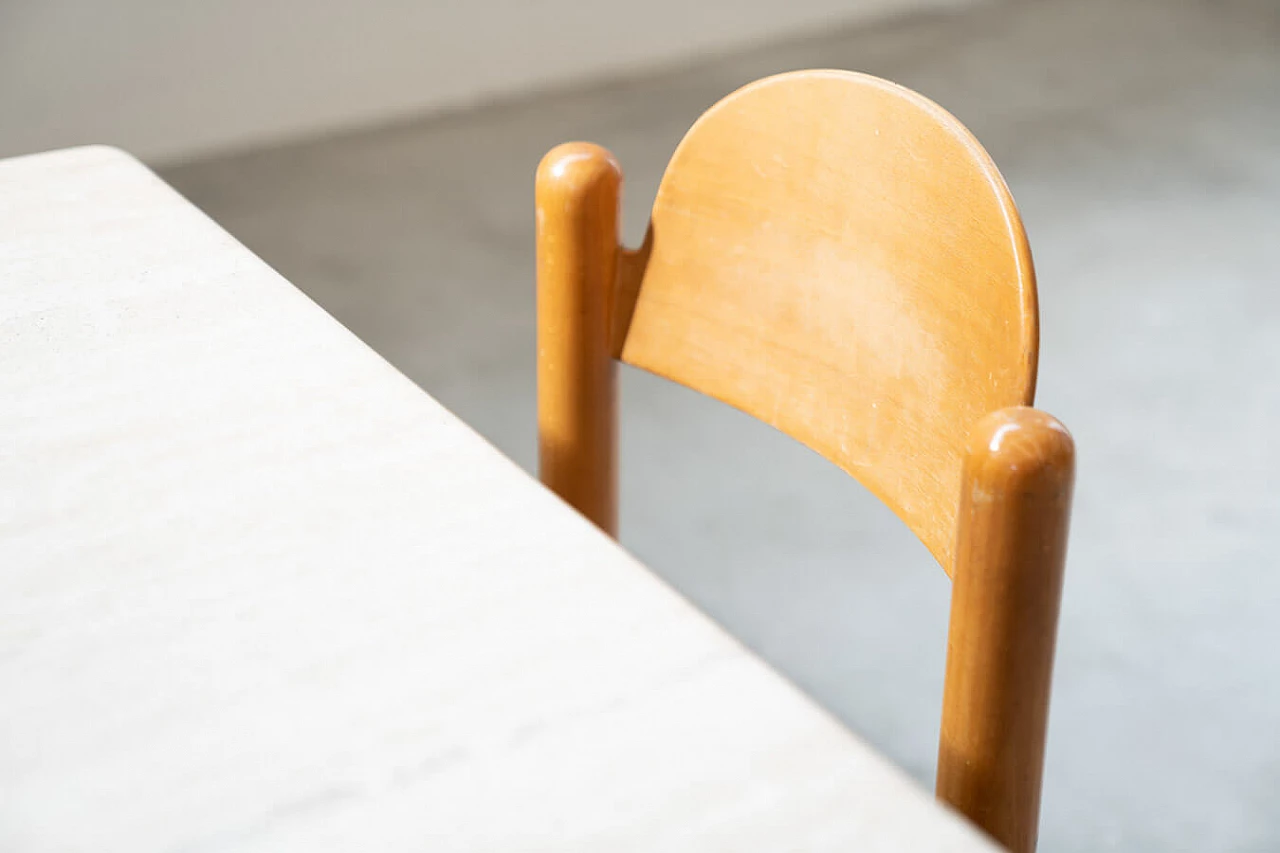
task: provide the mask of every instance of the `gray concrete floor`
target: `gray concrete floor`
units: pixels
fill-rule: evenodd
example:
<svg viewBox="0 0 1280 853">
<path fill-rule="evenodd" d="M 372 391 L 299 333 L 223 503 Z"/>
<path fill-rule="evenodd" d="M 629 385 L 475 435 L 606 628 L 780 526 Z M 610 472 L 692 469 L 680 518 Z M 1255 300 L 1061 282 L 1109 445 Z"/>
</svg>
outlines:
<svg viewBox="0 0 1280 853">
<path fill-rule="evenodd" d="M 586 138 L 612 147 L 628 173 L 625 233 L 638 238 L 666 158 L 696 115 L 741 83 L 783 69 L 826 66 L 867 70 L 922 90 L 966 121 L 1001 165 L 1025 216 L 1040 273 L 1043 340 L 1039 403 L 1073 428 L 1080 452 L 1077 501 L 1061 632 L 1045 790 L 1041 850 L 1255 851 L 1280 849 L 1280 580 L 1274 555 L 1280 537 L 1280 380 L 1280 9 L 1270 0 L 1216 2 L 1065 0 L 979 8 L 824 34 L 640 80 L 169 169 L 166 177 L 396 365 L 525 467 L 534 462 L 532 175 L 540 155 L 559 140 Z M 734 411 L 644 374 L 628 371 L 623 378 L 623 541 L 653 568 L 855 729 L 926 783 L 932 779 L 949 584 L 921 545 L 858 485 L 809 452 Z"/>
</svg>

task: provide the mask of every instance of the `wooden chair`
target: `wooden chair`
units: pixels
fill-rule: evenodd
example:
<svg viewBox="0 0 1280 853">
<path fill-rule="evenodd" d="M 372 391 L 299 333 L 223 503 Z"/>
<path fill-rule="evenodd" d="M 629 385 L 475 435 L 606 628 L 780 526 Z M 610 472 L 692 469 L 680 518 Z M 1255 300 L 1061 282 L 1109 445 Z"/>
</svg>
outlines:
<svg viewBox="0 0 1280 853">
<path fill-rule="evenodd" d="M 616 359 L 671 379 L 758 417 L 837 464 L 878 496 L 920 537 L 954 581 L 936 793 L 1016 853 L 1035 848 L 1048 702 L 1074 469 L 1073 439 L 1057 420 L 1032 408 L 1038 349 L 1038 318 L 1032 261 L 1020 218 L 1005 183 L 985 151 L 956 119 L 917 93 L 869 76 L 841 71 L 803 71 L 763 79 L 730 95 L 701 116 L 677 148 L 661 181 L 644 246 L 632 251 L 618 246 L 620 167 L 605 149 L 585 143 L 563 144 L 546 155 L 537 172 L 538 394 L 541 480 L 605 531 L 616 534 Z"/>
</svg>

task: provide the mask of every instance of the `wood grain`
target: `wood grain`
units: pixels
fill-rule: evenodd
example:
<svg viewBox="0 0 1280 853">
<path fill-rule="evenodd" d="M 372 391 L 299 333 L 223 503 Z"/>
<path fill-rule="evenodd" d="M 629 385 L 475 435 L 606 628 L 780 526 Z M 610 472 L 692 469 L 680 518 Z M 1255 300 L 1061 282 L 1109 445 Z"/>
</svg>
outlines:
<svg viewBox="0 0 1280 853">
<path fill-rule="evenodd" d="M 838 464 L 893 508 L 955 579 L 937 794 L 1017 853 L 1034 850 L 1073 462 L 1070 437 L 1060 423 L 1032 409 L 1038 356 L 1038 319 L 1034 273 L 1025 233 L 1007 186 L 984 150 L 954 117 L 918 94 L 877 78 L 842 71 L 801 71 L 751 83 L 707 110 L 679 144 L 660 185 L 644 244 L 633 252 L 616 245 L 620 170 L 607 150 L 577 142 L 551 151 L 539 172 L 539 363 L 543 480 L 591 518 L 615 518 L 614 460 L 595 468 L 599 434 L 615 430 L 613 386 L 602 379 L 611 356 L 684 384 L 756 416 Z M 547 174 L 569 175 L 544 192 Z"/>
<path fill-rule="evenodd" d="M 622 281 L 619 293 L 637 295 L 620 358 L 728 403 L 776 427 L 836 463 L 880 497 L 913 529 L 949 574 L 952 570 L 962 451 L 969 429 L 990 411 L 1033 402 L 1038 336 L 1034 275 L 1030 252 L 1014 203 L 994 164 L 965 128 L 945 111 L 913 92 L 870 76 L 838 71 L 807 71 L 781 75 L 750 84 L 712 107 L 688 132 L 666 169 L 651 216 L 652 248 L 636 282 Z"/>
<path fill-rule="evenodd" d="M 610 154 L 598 146 L 574 142 L 557 147 L 543 159 L 536 177 L 536 237 L 539 249 L 537 277 L 538 356 L 537 363 L 539 470 L 541 481 L 612 536 L 617 533 L 617 483 L 616 368 L 611 355 L 610 339 L 613 286 L 618 266 L 618 223 L 621 170 Z"/>
<path fill-rule="evenodd" d="M 1067 430 L 1054 418 L 1030 408 L 1013 408 L 990 414 L 975 428 L 968 443 L 960 505 L 960 533 L 952 602 L 937 781 L 938 797 L 958 808 L 1014 853 L 1029 853 L 1035 849 L 1051 679 L 1074 475 L 1074 444 Z"/>
<path fill-rule="evenodd" d="M 89 148 L 0 162 L 0 545 L 0 849 L 25 853 L 203 851 L 707 851 L 992 851 L 994 847 L 742 648 L 134 160 L 112 149 Z"/>
</svg>

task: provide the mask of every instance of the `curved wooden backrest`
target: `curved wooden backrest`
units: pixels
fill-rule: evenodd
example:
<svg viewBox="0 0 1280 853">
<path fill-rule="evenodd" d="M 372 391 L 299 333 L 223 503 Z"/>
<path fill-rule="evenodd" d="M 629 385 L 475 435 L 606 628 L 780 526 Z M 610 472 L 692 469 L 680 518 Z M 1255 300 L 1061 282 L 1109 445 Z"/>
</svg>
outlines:
<svg viewBox="0 0 1280 853">
<path fill-rule="evenodd" d="M 607 150 L 588 143 L 566 143 L 546 154 L 536 177 L 539 475 L 544 484 L 611 536 L 617 534 L 617 358 L 673 379 L 753 414 L 815 449 L 867 485 L 906 521 L 954 578 L 937 777 L 937 794 L 1014 853 L 1035 850 L 1050 685 L 1074 471 L 1074 445 L 1062 423 L 1032 408 L 1038 342 L 1034 277 L 1024 233 L 1008 191 L 988 156 L 956 120 L 921 96 L 879 79 L 838 71 L 806 71 L 766 79 L 740 90 L 705 113 L 678 147 L 660 187 L 645 244 L 638 252 L 619 249 L 617 237 L 622 168 Z"/>
<path fill-rule="evenodd" d="M 763 79 L 732 94 L 706 112 L 680 143 L 660 184 L 644 249 L 621 258 L 612 349 L 621 360 L 703 392 L 765 421 L 841 466 L 891 507 L 916 533 L 948 573 L 952 572 L 963 453 L 968 432 L 981 417 L 1001 408 L 1033 402 L 1039 332 L 1033 267 L 1023 228 L 1008 189 L 986 152 L 954 117 L 918 94 L 874 77 L 843 71 L 802 71 Z"/>
</svg>

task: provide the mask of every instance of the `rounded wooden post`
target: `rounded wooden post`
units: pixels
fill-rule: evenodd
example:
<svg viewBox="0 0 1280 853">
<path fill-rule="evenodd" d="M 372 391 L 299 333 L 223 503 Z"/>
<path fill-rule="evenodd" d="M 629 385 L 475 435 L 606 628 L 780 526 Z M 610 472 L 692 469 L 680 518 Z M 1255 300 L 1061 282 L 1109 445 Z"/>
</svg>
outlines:
<svg viewBox="0 0 1280 853">
<path fill-rule="evenodd" d="M 962 479 L 936 794 L 1014 853 L 1029 853 L 1035 849 L 1051 678 L 1074 473 L 1074 446 L 1070 434 L 1056 419 L 1033 408 L 1016 407 L 993 413 L 978 424 L 969 438 Z"/>
<path fill-rule="evenodd" d="M 583 142 L 557 146 L 545 156 L 536 172 L 537 319 L 537 371 L 540 480 L 610 535 L 616 535 L 616 369 L 610 350 L 610 314 L 618 262 L 618 229 L 621 170 L 609 151 Z"/>
</svg>

